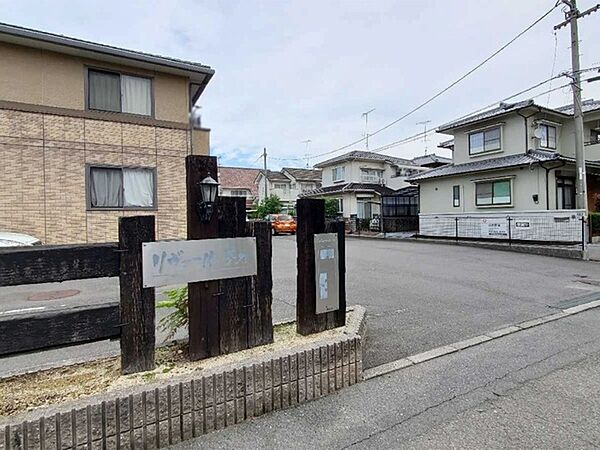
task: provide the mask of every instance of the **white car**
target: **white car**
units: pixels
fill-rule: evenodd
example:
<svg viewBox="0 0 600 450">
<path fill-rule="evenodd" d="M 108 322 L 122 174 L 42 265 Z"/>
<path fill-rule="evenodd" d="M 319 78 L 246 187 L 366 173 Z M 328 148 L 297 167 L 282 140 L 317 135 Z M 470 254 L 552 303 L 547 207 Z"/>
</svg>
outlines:
<svg viewBox="0 0 600 450">
<path fill-rule="evenodd" d="M 0 231 L 0 248 L 11 247 L 41 245 L 40 239 L 34 237 L 29 235 L 19 233 L 7 232 Z"/>
</svg>

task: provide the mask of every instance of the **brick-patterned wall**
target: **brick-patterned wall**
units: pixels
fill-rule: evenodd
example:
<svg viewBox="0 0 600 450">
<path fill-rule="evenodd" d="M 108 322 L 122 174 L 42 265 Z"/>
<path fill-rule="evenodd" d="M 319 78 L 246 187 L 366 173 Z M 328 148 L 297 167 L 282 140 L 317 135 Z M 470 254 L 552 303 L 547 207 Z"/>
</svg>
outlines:
<svg viewBox="0 0 600 450">
<path fill-rule="evenodd" d="M 0 174 L 0 230 L 26 233 L 38 237 L 46 244 L 117 241 L 118 217 L 124 215 L 157 214 L 157 239 L 182 238 L 186 236 L 185 156 L 190 153 L 190 134 L 186 130 L 9 110 L 0 110 L 0 152 L 3 168 Z M 157 189 L 158 211 L 149 212 L 117 211 L 86 211 L 85 165 L 94 163 L 121 166 L 141 166 L 157 168 Z"/>
</svg>

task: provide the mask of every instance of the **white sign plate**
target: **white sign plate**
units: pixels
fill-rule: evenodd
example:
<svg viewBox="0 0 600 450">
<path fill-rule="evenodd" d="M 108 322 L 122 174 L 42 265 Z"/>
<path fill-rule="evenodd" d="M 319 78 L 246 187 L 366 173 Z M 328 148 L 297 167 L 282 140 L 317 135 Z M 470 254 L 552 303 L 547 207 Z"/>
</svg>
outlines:
<svg viewBox="0 0 600 450">
<path fill-rule="evenodd" d="M 143 243 L 142 248 L 143 261 L 142 266 L 144 287 L 153 287 L 183 283 L 257 275 L 256 248 L 256 239 L 252 237 L 237 238 L 170 241 L 164 241 Z"/>
<path fill-rule="evenodd" d="M 482 237 L 507 237 L 508 235 L 507 223 L 506 219 L 481 219 L 481 231 Z"/>
</svg>

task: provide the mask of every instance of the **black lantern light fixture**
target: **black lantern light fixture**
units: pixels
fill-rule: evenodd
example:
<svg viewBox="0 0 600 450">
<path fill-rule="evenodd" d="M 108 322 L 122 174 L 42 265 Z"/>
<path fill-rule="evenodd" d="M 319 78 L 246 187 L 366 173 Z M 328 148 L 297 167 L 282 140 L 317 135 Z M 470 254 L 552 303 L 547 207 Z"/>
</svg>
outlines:
<svg viewBox="0 0 600 450">
<path fill-rule="evenodd" d="M 202 223 L 207 223 L 211 220 L 213 212 L 213 206 L 216 201 L 219 183 L 210 176 L 206 176 L 200 183 L 200 192 L 201 200 L 196 204 L 198 217 Z"/>
</svg>

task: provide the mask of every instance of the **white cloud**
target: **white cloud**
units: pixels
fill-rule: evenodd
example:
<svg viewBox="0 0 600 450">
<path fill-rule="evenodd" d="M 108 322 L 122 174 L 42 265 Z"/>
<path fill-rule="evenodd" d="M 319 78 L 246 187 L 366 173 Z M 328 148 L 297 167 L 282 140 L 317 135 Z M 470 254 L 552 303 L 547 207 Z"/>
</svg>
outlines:
<svg viewBox="0 0 600 450">
<path fill-rule="evenodd" d="M 230 164 L 251 164 L 265 145 L 275 157 L 302 157 L 306 151 L 302 141 L 310 137 L 312 153 L 325 152 L 360 138 L 365 129 L 361 113 L 373 107 L 377 109 L 369 118 L 372 131 L 401 116 L 470 69 L 548 10 L 556 0 L 512 0 L 485 2 L 475 0 L 347 1 L 194 1 L 190 0 L 117 2 L 113 0 L 97 1 L 0 1 L 4 21 L 86 39 L 205 63 L 216 68 L 216 74 L 201 99 L 204 124 L 212 129 L 212 150 Z M 419 120 L 431 120 L 434 126 L 498 100 L 549 77 L 553 62 L 554 44 L 553 25 L 564 18 L 558 8 L 550 16 L 476 73 L 422 110 L 370 140 L 371 148 L 420 132 Z M 581 19 L 582 67 L 600 62 L 600 41 L 596 37 L 600 13 Z M 557 31 L 557 57 L 555 73 L 570 67 L 568 29 Z M 399 156 L 412 156 L 422 152 L 423 142 L 416 142 L 388 151 Z M 558 91 L 550 96 L 550 106 L 570 102 L 570 93 Z M 600 96 L 600 83 L 584 85 L 584 97 Z M 594 1 L 580 0 L 581 10 L 594 5 Z M 546 103 L 547 96 L 537 100 Z"/>
</svg>

